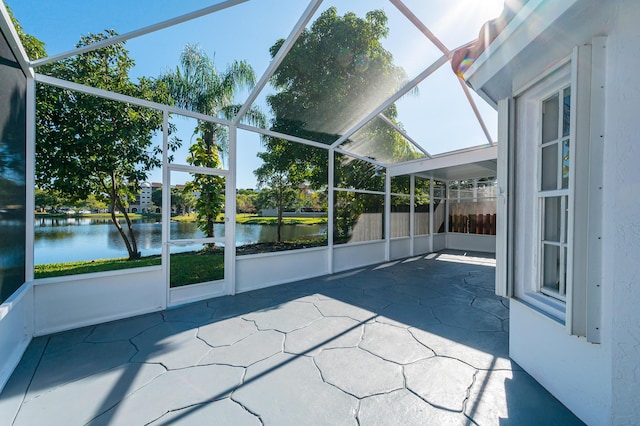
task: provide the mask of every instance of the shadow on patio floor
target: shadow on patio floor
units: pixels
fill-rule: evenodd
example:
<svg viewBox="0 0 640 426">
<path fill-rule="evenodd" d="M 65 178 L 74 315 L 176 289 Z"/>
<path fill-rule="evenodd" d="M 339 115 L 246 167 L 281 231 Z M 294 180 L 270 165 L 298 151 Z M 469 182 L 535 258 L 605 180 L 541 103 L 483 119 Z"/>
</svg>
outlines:
<svg viewBox="0 0 640 426">
<path fill-rule="evenodd" d="M 180 308 L 34 339 L 0 398 L 0 419 L 16 425 L 51 424 L 131 425 L 208 424 L 386 424 L 393 425 L 458 424 L 503 425 L 542 424 L 581 424 L 579 420 L 508 358 L 508 301 L 493 295 L 495 260 L 485 255 L 442 252 L 188 305 Z"/>
</svg>

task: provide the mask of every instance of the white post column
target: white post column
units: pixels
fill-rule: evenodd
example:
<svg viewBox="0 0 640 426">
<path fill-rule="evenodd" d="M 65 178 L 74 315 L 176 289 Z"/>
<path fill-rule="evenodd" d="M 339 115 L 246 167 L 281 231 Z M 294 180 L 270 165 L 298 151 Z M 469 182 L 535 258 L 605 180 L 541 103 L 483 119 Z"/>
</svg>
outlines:
<svg viewBox="0 0 640 426">
<path fill-rule="evenodd" d="M 445 225 L 444 229 L 445 239 L 445 248 L 447 248 L 447 244 L 446 242 L 448 237 L 450 222 L 449 224 L 450 202 L 450 198 L 449 181 L 444 181 L 445 187 Z"/>
<path fill-rule="evenodd" d="M 387 168 L 385 171 L 385 187 L 384 216 L 384 224 L 385 246 L 385 261 L 390 261 L 390 242 L 391 204 L 391 177 Z"/>
<path fill-rule="evenodd" d="M 164 308 L 170 305 L 170 245 L 168 244 L 170 232 L 171 200 L 170 177 L 170 173 L 168 157 L 168 141 L 169 135 L 168 110 L 163 110 L 163 148 L 162 171 L 162 261 L 162 266 L 163 276 L 165 280 L 165 285 L 166 299 Z"/>
<path fill-rule="evenodd" d="M 415 224 L 415 175 L 411 174 L 410 177 L 410 219 L 410 256 L 414 256 L 414 252 Z"/>
<path fill-rule="evenodd" d="M 429 242 L 429 252 L 433 252 L 434 230 L 434 192 L 435 194 L 434 187 L 434 182 L 433 178 L 430 178 L 429 183 Z"/>
<path fill-rule="evenodd" d="M 25 211 L 26 215 L 25 240 L 25 281 L 29 282 L 34 280 L 34 224 L 35 196 L 35 129 L 36 113 L 35 82 L 33 75 L 27 76 L 26 97 L 26 132 L 25 163 L 25 186 L 26 190 Z"/>
<path fill-rule="evenodd" d="M 225 248 L 224 253 L 225 289 L 225 293 L 229 295 L 234 295 L 236 291 L 236 281 L 235 277 L 236 265 L 236 193 L 237 167 L 237 126 L 231 125 L 229 129 L 229 151 L 228 155 L 229 163 L 229 172 L 226 177 L 225 194 Z"/>
<path fill-rule="evenodd" d="M 334 210 L 334 192 L 335 152 L 333 148 L 328 149 L 328 195 L 327 193 L 328 201 L 327 233 L 328 255 L 328 270 L 331 275 L 334 272 L 333 267 L 333 250 L 334 240 L 333 236 L 334 232 L 334 219 L 335 215 Z"/>
</svg>

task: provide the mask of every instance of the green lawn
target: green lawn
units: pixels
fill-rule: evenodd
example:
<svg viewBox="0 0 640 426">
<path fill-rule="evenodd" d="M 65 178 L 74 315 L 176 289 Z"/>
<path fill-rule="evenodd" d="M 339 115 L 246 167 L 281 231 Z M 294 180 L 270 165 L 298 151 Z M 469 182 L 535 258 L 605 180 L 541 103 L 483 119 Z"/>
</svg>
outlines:
<svg viewBox="0 0 640 426">
<path fill-rule="evenodd" d="M 277 225 L 277 217 L 264 217 L 253 214 L 245 214 L 241 213 L 236 215 L 236 222 L 241 224 Z M 327 222 L 327 217 L 283 217 L 283 224 L 288 225 L 294 225 L 298 224 L 303 225 L 323 224 Z M 58 214 L 42 213 L 36 212 L 35 217 L 82 217 L 98 219 L 111 219 L 110 214 L 106 213 L 79 214 L 73 215 Z M 195 214 L 182 215 L 172 216 L 170 220 L 178 222 L 195 222 L 196 218 Z M 154 217 L 161 218 L 161 214 L 148 214 L 128 213 L 131 220 L 139 219 L 145 217 Z M 221 214 L 215 222 L 224 223 L 224 215 Z M 123 218 L 123 214 L 117 214 L 117 218 Z"/>
<path fill-rule="evenodd" d="M 83 261 L 59 263 L 35 265 L 34 271 L 35 273 L 35 278 L 42 278 L 91 273 L 156 265 L 161 265 L 161 260 L 160 256 L 149 256 L 137 260 L 129 261 L 125 258 L 107 259 L 102 259 L 90 261 Z"/>
<path fill-rule="evenodd" d="M 204 250 L 193 252 L 173 254 L 171 258 L 171 266 L 170 271 L 172 288 L 194 283 L 218 280 L 224 278 L 224 261 L 223 250 Z M 125 258 L 61 263 L 39 265 L 35 265 L 35 278 L 55 277 L 125 269 L 157 265 L 161 264 L 161 256 L 149 256 L 137 260 L 129 261 Z"/>
<path fill-rule="evenodd" d="M 254 215 L 248 215 L 238 214 L 236 217 L 236 223 L 247 224 L 276 225 L 277 223 L 277 217 L 265 217 Z M 327 222 L 327 217 L 283 217 L 283 224 L 288 225 L 300 224 L 305 225 L 322 224 Z"/>
<path fill-rule="evenodd" d="M 240 224 L 250 224 L 273 225 L 277 225 L 277 217 L 264 217 L 253 214 L 245 214 L 241 213 L 236 215 L 236 222 Z M 290 225 L 299 224 L 303 225 L 322 224 L 327 222 L 327 217 L 283 217 L 283 224 Z M 170 220 L 180 222 L 195 222 L 195 214 L 185 215 L 173 216 Z M 224 215 L 221 214 L 217 219 L 216 222 L 220 223 L 224 223 Z"/>
<path fill-rule="evenodd" d="M 171 255 L 170 264 L 170 277 L 171 287 L 177 287 L 189 284 L 219 280 L 224 278 L 224 259 L 223 250 L 217 249 L 212 250 L 202 250 L 194 252 L 183 253 L 179 253 Z"/>
</svg>

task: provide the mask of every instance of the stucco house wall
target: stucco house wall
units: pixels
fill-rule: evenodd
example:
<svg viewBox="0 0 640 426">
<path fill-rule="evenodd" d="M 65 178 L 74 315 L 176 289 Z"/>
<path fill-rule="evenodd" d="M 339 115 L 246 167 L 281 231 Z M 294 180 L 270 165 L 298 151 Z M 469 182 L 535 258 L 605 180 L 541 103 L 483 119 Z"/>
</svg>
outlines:
<svg viewBox="0 0 640 426">
<path fill-rule="evenodd" d="M 511 305 L 510 356 L 586 423 L 624 425 L 638 424 L 640 419 L 640 223 L 637 218 L 640 211 L 640 190 L 636 187 L 640 181 L 640 152 L 638 124 L 640 120 L 640 84 L 634 77 L 640 63 L 640 4 L 637 0 L 617 0 L 613 1 L 577 0 L 558 2 L 547 0 L 530 0 L 509 27 L 505 29 L 478 59 L 478 63 L 465 74 L 466 81 L 483 96 L 496 102 L 516 96 L 526 84 L 548 71 L 559 61 L 571 55 L 573 47 L 591 43 L 593 37 L 605 36 L 604 78 L 604 93 L 604 108 L 600 102 L 591 108 L 602 108 L 604 117 L 603 135 L 602 156 L 596 159 L 602 171 L 601 248 L 601 297 L 599 302 L 601 327 L 601 343 L 589 343 L 586 338 L 571 335 L 569 327 L 519 299 L 513 297 Z M 522 214 L 534 207 L 532 199 L 516 205 L 515 215 Z M 516 271 L 514 276 L 522 278 L 522 258 L 516 256 L 512 269 Z M 533 232 L 521 220 L 515 234 Z M 520 167 L 530 167 L 535 159 L 520 158 Z M 506 109 L 501 111 L 503 122 L 515 121 Z M 510 141 L 514 134 L 506 131 L 506 138 Z M 590 227 L 588 233 L 598 232 Z"/>
<path fill-rule="evenodd" d="M 640 4 L 635 0 L 618 1 L 615 26 L 608 39 L 607 75 L 606 134 L 604 164 L 604 179 L 605 191 L 604 200 L 603 271 L 606 296 L 603 301 L 609 308 L 606 323 L 602 325 L 611 329 L 611 380 L 612 401 L 611 424 L 637 424 L 640 420 L 640 222 L 637 217 L 640 210 L 640 145 L 638 128 L 640 113 L 640 84 L 634 76 L 640 64 Z"/>
</svg>

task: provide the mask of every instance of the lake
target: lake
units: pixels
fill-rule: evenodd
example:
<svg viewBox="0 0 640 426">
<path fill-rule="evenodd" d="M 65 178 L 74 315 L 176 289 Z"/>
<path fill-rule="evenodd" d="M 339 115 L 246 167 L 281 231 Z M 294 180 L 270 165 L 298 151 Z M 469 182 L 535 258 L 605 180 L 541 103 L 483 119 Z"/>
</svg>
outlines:
<svg viewBox="0 0 640 426">
<path fill-rule="evenodd" d="M 43 264 L 125 257 L 127 253 L 124 243 L 110 219 L 70 218 L 35 218 L 34 264 Z M 162 253 L 162 227 L 160 222 L 155 219 L 140 219 L 133 222 L 139 249 L 144 256 Z M 277 227 L 273 225 L 236 224 L 236 245 L 242 245 L 276 241 Z M 283 225 L 281 232 L 283 241 L 302 239 L 306 240 L 326 238 L 327 224 L 316 225 Z M 170 227 L 171 239 L 186 239 L 203 238 L 204 234 L 198 229 L 195 223 L 183 222 L 171 222 Z M 190 244 L 171 247 L 171 253 L 202 249 L 202 244 Z M 224 237 L 224 224 L 214 224 L 215 237 Z"/>
</svg>

